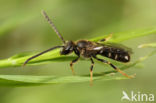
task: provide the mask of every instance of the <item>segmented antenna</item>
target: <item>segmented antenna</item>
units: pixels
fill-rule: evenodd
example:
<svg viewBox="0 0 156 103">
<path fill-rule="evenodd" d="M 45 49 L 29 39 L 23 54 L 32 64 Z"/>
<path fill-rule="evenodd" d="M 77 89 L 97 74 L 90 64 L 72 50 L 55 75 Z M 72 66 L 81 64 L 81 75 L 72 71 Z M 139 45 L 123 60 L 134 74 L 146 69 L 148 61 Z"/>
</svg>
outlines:
<svg viewBox="0 0 156 103">
<path fill-rule="evenodd" d="M 51 26 L 52 28 L 63 42 L 63 44 L 65 44 L 65 40 L 64 39 L 57 29 L 53 22 L 52 21 L 48 16 L 46 12 L 43 10 L 42 9 L 42 13 L 45 18 Z"/>
<path fill-rule="evenodd" d="M 24 62 L 23 66 L 24 66 L 31 60 L 43 54 L 53 50 L 59 48 L 64 47 L 62 46 L 57 46 L 53 47 L 49 49 L 35 55 L 29 58 Z"/>
</svg>

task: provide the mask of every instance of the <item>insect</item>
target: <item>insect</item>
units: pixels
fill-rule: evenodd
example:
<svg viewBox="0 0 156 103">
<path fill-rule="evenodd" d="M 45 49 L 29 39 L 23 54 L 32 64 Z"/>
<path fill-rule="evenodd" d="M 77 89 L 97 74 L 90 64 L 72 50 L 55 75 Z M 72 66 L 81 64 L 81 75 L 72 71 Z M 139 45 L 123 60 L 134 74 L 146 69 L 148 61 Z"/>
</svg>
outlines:
<svg viewBox="0 0 156 103">
<path fill-rule="evenodd" d="M 42 13 L 45 18 L 51 26 L 52 28 L 56 33 L 61 40 L 62 40 L 63 44 L 62 46 L 56 46 L 44 51 L 29 58 L 25 61 L 23 65 L 25 65 L 31 60 L 43 54 L 55 49 L 60 48 L 61 48 L 60 53 L 60 55 L 68 55 L 73 52 L 77 55 L 77 58 L 71 61 L 70 66 L 70 67 L 74 76 L 75 72 L 74 74 L 73 64 L 75 63 L 82 57 L 90 59 L 91 63 L 90 72 L 90 82 L 92 85 L 93 73 L 94 62 L 93 58 L 97 60 L 107 64 L 111 66 L 114 69 L 119 72 L 123 75 L 129 78 L 131 78 L 134 76 L 130 76 L 125 73 L 110 62 L 103 59 L 98 58 L 97 55 L 101 55 L 105 57 L 107 57 L 120 62 L 126 63 L 130 61 L 130 53 L 126 50 L 123 48 L 115 47 L 111 45 L 106 45 L 96 42 L 94 42 L 86 40 L 80 40 L 73 42 L 75 41 L 65 41 L 64 39 L 57 29 L 54 24 L 50 19 L 45 11 L 42 11 Z M 110 36 L 101 40 L 102 42 L 106 41 L 111 38 L 111 34 Z"/>
</svg>

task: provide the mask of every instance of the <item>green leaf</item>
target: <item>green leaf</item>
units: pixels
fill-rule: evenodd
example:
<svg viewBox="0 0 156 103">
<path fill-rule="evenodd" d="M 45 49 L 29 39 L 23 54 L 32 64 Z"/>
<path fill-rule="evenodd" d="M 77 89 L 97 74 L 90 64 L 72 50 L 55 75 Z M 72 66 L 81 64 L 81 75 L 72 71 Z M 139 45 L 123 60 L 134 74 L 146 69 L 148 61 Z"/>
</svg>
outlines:
<svg viewBox="0 0 156 103">
<path fill-rule="evenodd" d="M 156 27 L 153 27 L 151 28 L 139 30 L 130 31 L 126 32 L 115 33 L 111 34 L 113 35 L 111 39 L 110 38 L 109 42 L 113 42 L 118 43 L 131 39 L 144 36 L 151 34 L 156 34 Z M 108 35 L 103 35 L 105 36 L 97 37 L 90 40 L 94 41 L 98 41 L 102 39 L 102 38 L 106 38 L 107 36 Z"/>
<path fill-rule="evenodd" d="M 90 79 L 89 75 L 75 76 L 61 76 L 63 77 L 57 76 L 38 76 L 22 75 L 0 75 L 0 86 L 35 86 L 44 85 L 53 84 L 70 83 L 74 83 L 90 81 Z M 118 76 L 112 75 L 117 72 L 113 70 L 114 71 L 110 71 L 101 73 L 94 73 L 93 81 L 98 80 L 105 80 L 103 81 L 112 80 L 118 80 L 129 79 L 123 76 Z M 132 67 L 136 65 L 136 64 L 141 62 L 145 60 L 149 57 L 155 54 L 156 54 L 156 51 L 154 51 L 148 55 L 145 56 L 140 58 L 136 61 L 132 63 L 129 63 L 128 65 L 121 67 L 121 70 L 124 70 Z"/>
<path fill-rule="evenodd" d="M 82 82 L 90 81 L 90 79 L 89 75 L 75 76 L 38 76 L 20 75 L 0 75 L 0 86 L 31 86 L 47 84 L 67 83 Z M 58 49 L 47 53 L 32 60 L 27 64 L 32 65 L 36 65 L 44 63 L 54 62 L 65 61 L 73 60 L 76 56 L 74 54 L 67 56 L 60 55 L 59 53 L 60 49 L 59 51 Z M 131 32 L 119 33 L 114 33 L 112 39 L 109 40 L 112 42 L 117 42 L 117 43 L 130 39 L 147 35 L 156 33 L 156 29 L 154 28 L 150 28 L 152 29 L 139 30 Z M 1 60 L 0 61 L 0 68 L 11 67 L 17 66 L 21 66 L 27 59 L 37 53 L 30 54 L 32 53 L 20 53 L 22 54 L 18 54 L 7 59 Z M 113 70 L 111 71 L 99 73 L 94 73 L 94 77 L 93 80 L 118 80 L 127 79 L 126 77 L 122 76 L 113 76 L 111 75 L 117 72 Z M 145 60 L 156 53 L 156 51 L 154 51 L 148 55 L 144 56 L 145 57 L 140 58 L 136 61 L 135 62 L 131 62 L 128 64 L 120 67 L 121 70 L 124 70 L 133 67 L 137 64 Z M 98 37 L 90 40 L 94 41 L 98 41 L 104 38 L 109 35 Z M 81 60 L 83 60 L 82 57 Z"/>
<path fill-rule="evenodd" d="M 44 54 L 28 62 L 28 65 L 34 65 L 43 64 L 51 62 L 66 61 L 70 61 L 77 57 L 74 54 L 66 56 L 60 55 L 59 52 L 61 52 L 57 49 L 58 50 L 54 50 L 50 52 Z M 143 36 L 152 34 L 156 34 L 156 28 L 152 27 L 154 28 L 145 29 L 141 30 L 137 30 L 129 32 L 115 33 L 114 33 L 112 37 L 109 41 L 110 42 L 114 42 L 119 43 L 126 40 L 131 39 L 138 37 L 142 37 Z M 17 66 L 21 66 L 27 59 L 35 54 L 36 53 L 28 55 L 22 54 L 18 54 L 15 56 L 11 57 L 7 59 L 0 60 L 0 68 L 11 67 Z M 97 37 L 90 40 L 96 42 L 108 36 L 109 35 L 105 35 L 101 37 Z"/>
<path fill-rule="evenodd" d="M 0 75 L 0 86 L 33 86 L 40 85 L 51 84 L 66 83 L 82 82 L 85 82 L 90 80 L 90 78 L 89 77 L 81 76 L 65 76 L 61 77 L 55 76 L 36 76 L 20 75 Z M 128 79 L 124 77 L 109 76 L 105 76 L 105 79 L 103 78 L 105 80 L 113 80 Z M 94 80 L 103 79 L 100 77 L 94 77 Z"/>
</svg>

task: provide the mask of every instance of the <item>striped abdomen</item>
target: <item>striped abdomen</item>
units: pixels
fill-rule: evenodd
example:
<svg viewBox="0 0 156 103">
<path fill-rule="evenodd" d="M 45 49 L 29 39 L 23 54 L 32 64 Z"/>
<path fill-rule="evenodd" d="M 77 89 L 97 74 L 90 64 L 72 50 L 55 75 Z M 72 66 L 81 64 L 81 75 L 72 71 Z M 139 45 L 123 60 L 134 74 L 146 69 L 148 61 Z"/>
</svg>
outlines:
<svg viewBox="0 0 156 103">
<path fill-rule="evenodd" d="M 105 46 L 107 47 L 104 46 L 99 52 L 100 55 L 113 59 L 121 62 L 129 62 L 130 60 L 130 56 L 128 52 L 123 49 L 119 48 L 109 47 Z"/>
</svg>

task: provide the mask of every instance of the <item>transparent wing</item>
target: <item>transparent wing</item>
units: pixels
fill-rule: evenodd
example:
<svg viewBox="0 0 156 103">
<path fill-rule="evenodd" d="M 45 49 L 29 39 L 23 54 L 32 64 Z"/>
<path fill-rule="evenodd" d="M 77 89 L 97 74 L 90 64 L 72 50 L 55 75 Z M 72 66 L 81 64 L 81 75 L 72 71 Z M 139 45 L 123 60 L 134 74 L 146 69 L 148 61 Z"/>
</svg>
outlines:
<svg viewBox="0 0 156 103">
<path fill-rule="evenodd" d="M 107 43 L 109 42 L 102 44 L 100 44 L 100 45 L 112 47 L 121 49 L 128 52 L 128 53 L 132 54 L 133 53 L 132 49 L 122 44 L 112 43 Z"/>
</svg>

